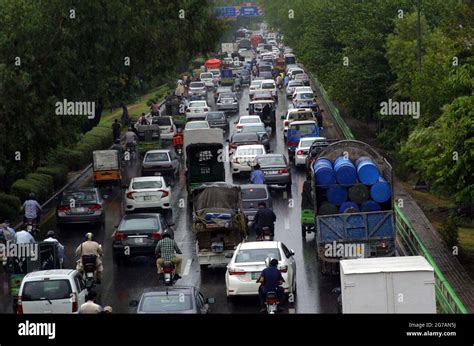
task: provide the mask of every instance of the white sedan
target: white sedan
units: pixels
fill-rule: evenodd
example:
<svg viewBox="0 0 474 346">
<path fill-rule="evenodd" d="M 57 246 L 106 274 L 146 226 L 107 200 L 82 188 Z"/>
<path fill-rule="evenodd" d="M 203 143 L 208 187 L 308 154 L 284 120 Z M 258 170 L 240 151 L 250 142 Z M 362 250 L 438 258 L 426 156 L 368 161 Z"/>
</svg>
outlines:
<svg viewBox="0 0 474 346">
<path fill-rule="evenodd" d="M 125 193 L 125 211 L 128 212 L 135 211 L 139 209 L 159 209 L 171 211 L 171 199 L 170 195 L 171 191 L 170 187 L 166 183 L 164 177 L 160 176 L 153 176 L 149 177 L 138 177 L 132 178 L 128 188 Z"/>
<path fill-rule="evenodd" d="M 309 150 L 311 146 L 314 142 L 319 141 L 326 140 L 326 138 L 324 137 L 304 137 L 302 138 L 301 138 L 295 151 L 295 165 L 296 167 L 306 165 L 306 160 L 308 153 Z"/>
<path fill-rule="evenodd" d="M 228 266 L 225 277 L 226 283 L 226 291 L 227 297 L 231 297 L 239 295 L 258 295 L 258 289 L 260 284 L 256 282 L 262 271 L 266 267 L 265 260 L 267 257 L 276 258 L 279 262 L 278 267 L 285 281 L 282 286 L 285 293 L 296 293 L 296 263 L 294 257 L 294 251 L 286 247 L 282 242 L 276 241 L 259 241 L 257 242 L 246 242 L 238 245 Z"/>
<path fill-rule="evenodd" d="M 206 117 L 208 112 L 210 111 L 210 108 L 205 100 L 197 100 L 189 102 L 189 105 L 186 111 L 186 121 L 191 120 L 205 120 Z"/>
<path fill-rule="evenodd" d="M 190 121 L 186 123 L 185 128 L 184 130 L 203 129 L 209 129 L 210 127 L 208 121 L 204 120 L 197 120 L 193 121 Z"/>
<path fill-rule="evenodd" d="M 255 144 L 253 145 L 244 145 L 238 146 L 233 156 L 231 163 L 232 173 L 233 175 L 242 173 L 243 172 L 250 172 L 256 156 L 267 154 L 264 145 L 260 144 Z"/>
<path fill-rule="evenodd" d="M 254 124 L 259 124 L 264 125 L 264 124 L 261 120 L 260 116 L 254 115 L 251 115 L 247 116 L 241 116 L 237 122 L 235 122 L 237 131 L 239 131 L 239 129 L 242 129 L 245 125 Z"/>
</svg>

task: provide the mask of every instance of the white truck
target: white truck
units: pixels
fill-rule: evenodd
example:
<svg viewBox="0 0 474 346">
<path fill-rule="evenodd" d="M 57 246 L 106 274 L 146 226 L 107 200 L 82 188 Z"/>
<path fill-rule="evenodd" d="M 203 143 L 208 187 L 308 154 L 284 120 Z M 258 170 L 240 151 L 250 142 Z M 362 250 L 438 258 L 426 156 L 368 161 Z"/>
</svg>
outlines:
<svg viewBox="0 0 474 346">
<path fill-rule="evenodd" d="M 121 168 L 121 159 L 117 150 L 97 150 L 93 152 L 93 171 L 95 184 L 96 186 L 109 185 L 114 185 L 121 186 L 122 179 Z"/>
<path fill-rule="evenodd" d="M 342 306 L 342 313 L 436 313 L 435 281 L 433 268 L 423 256 L 405 256 L 403 257 L 386 257 L 344 260 L 340 261 L 341 296 Z"/>
</svg>

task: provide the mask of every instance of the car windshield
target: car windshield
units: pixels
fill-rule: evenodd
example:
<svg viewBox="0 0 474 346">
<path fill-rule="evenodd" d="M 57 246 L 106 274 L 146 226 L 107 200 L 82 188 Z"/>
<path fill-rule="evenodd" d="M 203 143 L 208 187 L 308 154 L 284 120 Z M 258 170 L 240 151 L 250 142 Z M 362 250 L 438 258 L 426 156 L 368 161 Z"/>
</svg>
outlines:
<svg viewBox="0 0 474 346">
<path fill-rule="evenodd" d="M 260 125 L 258 126 L 247 126 L 243 127 L 242 132 L 266 132 L 265 127 Z"/>
<path fill-rule="evenodd" d="M 46 280 L 26 282 L 23 289 L 22 296 L 22 301 L 54 300 L 65 299 L 70 299 L 72 292 L 69 280 L 64 279 L 62 280 Z"/>
<path fill-rule="evenodd" d="M 304 71 L 302 70 L 294 70 L 293 69 L 292 74 L 294 77 L 295 75 L 304 73 Z"/>
<path fill-rule="evenodd" d="M 185 129 L 196 129 L 205 128 L 209 128 L 209 127 L 208 123 L 200 122 L 194 122 L 193 121 L 186 123 Z"/>
<path fill-rule="evenodd" d="M 268 248 L 266 249 L 252 249 L 240 250 L 236 256 L 235 263 L 258 262 L 265 262 L 266 258 L 271 257 L 269 258 L 274 258 L 281 261 L 280 253 L 277 248 Z"/>
<path fill-rule="evenodd" d="M 241 189 L 242 193 L 242 198 L 244 201 L 247 200 L 265 200 L 268 198 L 268 194 L 265 188 L 255 188 L 251 187 L 253 188 L 243 188 Z"/>
<path fill-rule="evenodd" d="M 203 79 L 211 79 L 213 78 L 213 74 L 211 73 L 203 73 L 205 74 L 201 74 L 200 78 Z"/>
<path fill-rule="evenodd" d="M 281 156 L 266 156 L 258 158 L 258 163 L 262 166 L 284 165 L 286 165 L 286 164 L 283 157 Z"/>
<path fill-rule="evenodd" d="M 275 87 L 274 83 L 262 83 L 262 89 L 271 89 L 275 88 Z"/>
<path fill-rule="evenodd" d="M 301 136 L 313 134 L 315 130 L 316 126 L 315 124 L 300 124 L 296 125 L 290 125 L 290 128 L 294 130 L 298 131 Z"/>
<path fill-rule="evenodd" d="M 269 65 L 263 65 L 259 67 L 260 72 L 271 72 L 272 67 Z"/>
<path fill-rule="evenodd" d="M 160 126 L 171 126 L 171 119 L 167 117 L 154 117 L 152 121 L 154 125 L 155 124 L 156 124 Z"/>
<path fill-rule="evenodd" d="M 119 226 L 120 231 L 124 231 L 143 230 L 143 229 L 150 230 L 160 230 L 160 227 L 157 218 L 153 217 L 135 217 L 123 219 Z"/>
<path fill-rule="evenodd" d="M 300 142 L 300 147 L 309 148 L 312 144 L 313 143 L 315 142 L 315 139 L 302 139 Z"/>
<path fill-rule="evenodd" d="M 299 95 L 298 93 L 298 98 L 304 100 L 310 100 L 314 98 L 314 95 L 311 93 L 300 93 Z"/>
<path fill-rule="evenodd" d="M 247 142 L 251 141 L 258 142 L 258 135 L 254 133 L 236 133 L 232 138 L 232 142 L 234 143 L 243 142 Z"/>
<path fill-rule="evenodd" d="M 179 293 L 179 294 L 170 293 L 168 294 L 149 296 L 145 296 L 141 304 L 140 311 L 143 312 L 155 313 L 162 312 L 174 312 L 192 310 L 192 303 L 190 294 Z"/>
<path fill-rule="evenodd" d="M 208 113 L 207 118 L 208 119 L 215 120 L 219 120 L 224 118 L 225 116 L 221 113 Z"/>
<path fill-rule="evenodd" d="M 294 87 L 303 86 L 303 83 L 300 81 L 292 81 L 294 82 L 289 82 L 289 87 Z"/>
<path fill-rule="evenodd" d="M 313 116 L 312 112 L 290 112 L 289 117 L 289 119 L 309 119 L 313 118 Z"/>
<path fill-rule="evenodd" d="M 221 93 L 220 96 L 221 99 L 234 99 L 235 97 L 236 96 L 232 93 Z"/>
<path fill-rule="evenodd" d="M 163 185 L 161 181 L 159 180 L 149 180 L 147 181 L 134 181 L 132 184 L 132 189 L 136 190 L 143 189 L 157 189 L 162 187 Z"/>
<path fill-rule="evenodd" d="M 241 118 L 240 121 L 241 124 L 256 123 L 261 123 L 261 121 L 259 117 L 254 117 L 256 118 Z"/>
<path fill-rule="evenodd" d="M 95 192 L 91 191 L 76 191 L 72 192 L 67 192 L 63 195 L 62 199 L 62 203 L 69 204 L 71 200 L 74 200 L 76 204 L 81 203 L 88 203 L 95 202 L 96 200 L 96 196 Z"/>
<path fill-rule="evenodd" d="M 190 103 L 189 107 L 192 108 L 205 108 L 207 105 L 205 101 L 193 101 L 195 102 L 190 102 Z"/>
<path fill-rule="evenodd" d="M 247 148 L 241 149 L 241 147 L 239 147 L 237 151 L 236 156 L 255 156 L 263 154 L 263 149 L 261 148 Z"/>
<path fill-rule="evenodd" d="M 211 71 L 211 73 L 215 78 L 215 76 L 219 76 L 220 75 L 220 71 Z"/>
<path fill-rule="evenodd" d="M 164 162 L 169 161 L 168 153 L 164 152 L 160 152 L 158 153 L 150 153 L 146 154 L 145 158 L 145 162 Z"/>
<path fill-rule="evenodd" d="M 251 83 L 251 87 L 258 87 L 263 83 L 260 81 L 252 81 Z"/>
<path fill-rule="evenodd" d="M 206 85 L 202 82 L 191 82 L 190 85 L 191 88 L 204 88 L 205 86 Z"/>
</svg>

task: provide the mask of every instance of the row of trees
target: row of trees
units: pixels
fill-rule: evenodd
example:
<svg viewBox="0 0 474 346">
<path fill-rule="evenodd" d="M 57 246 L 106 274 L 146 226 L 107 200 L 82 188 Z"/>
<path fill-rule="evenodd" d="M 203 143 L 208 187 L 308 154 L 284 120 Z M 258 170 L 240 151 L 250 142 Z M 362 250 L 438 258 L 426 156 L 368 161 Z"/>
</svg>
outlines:
<svg viewBox="0 0 474 346">
<path fill-rule="evenodd" d="M 379 140 L 384 147 L 401 159 L 397 164 L 410 166 L 438 193 L 454 197 L 458 205 L 470 205 L 474 199 L 473 175 L 474 157 L 473 139 L 474 127 L 474 73 L 472 47 L 474 43 L 474 7 L 472 1 L 444 0 L 423 0 L 421 7 L 420 32 L 421 42 L 421 65 L 417 61 L 417 16 L 414 2 L 410 0 L 380 1 L 312 0 L 262 0 L 265 6 L 266 20 L 284 34 L 286 43 L 293 47 L 298 57 L 324 84 L 332 98 L 340 104 L 346 114 L 364 121 L 377 123 Z M 421 117 L 381 114 L 381 103 L 390 100 L 420 102 Z"/>
<path fill-rule="evenodd" d="M 100 112 L 104 107 L 115 106 L 133 99 L 140 93 L 158 84 L 181 67 L 186 66 L 196 55 L 214 50 L 222 30 L 222 23 L 214 19 L 211 1 L 193 0 L 172 1 L 160 0 L 104 0 L 86 1 L 64 0 L 33 1 L 27 0 L 0 0 L 0 190 L 8 191 L 12 182 L 42 164 L 53 147 L 72 145 L 87 127 L 87 116 L 55 115 L 55 104 L 59 101 L 95 102 L 97 114 L 93 126 L 100 117 Z"/>
</svg>

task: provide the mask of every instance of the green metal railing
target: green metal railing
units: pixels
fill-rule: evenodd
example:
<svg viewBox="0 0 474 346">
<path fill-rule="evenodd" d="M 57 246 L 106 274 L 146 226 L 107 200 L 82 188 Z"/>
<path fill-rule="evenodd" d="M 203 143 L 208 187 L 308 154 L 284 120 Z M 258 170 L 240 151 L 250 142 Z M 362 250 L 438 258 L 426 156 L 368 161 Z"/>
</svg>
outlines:
<svg viewBox="0 0 474 346">
<path fill-rule="evenodd" d="M 468 314 L 467 310 L 437 265 L 435 261 L 424 244 L 411 223 L 399 207 L 395 204 L 396 225 L 397 237 L 404 249 L 408 251 L 410 255 L 424 256 L 434 269 L 435 281 L 435 292 L 437 304 L 437 308 L 440 313 L 459 313 Z M 332 102 L 323 86 L 316 77 L 309 73 L 316 86 L 317 86 L 323 98 L 345 139 L 355 140 L 355 138 L 352 132 L 343 119 L 338 109 Z"/>
</svg>

